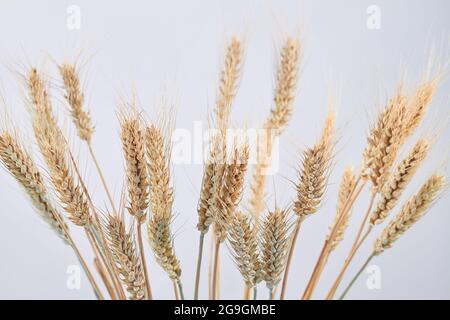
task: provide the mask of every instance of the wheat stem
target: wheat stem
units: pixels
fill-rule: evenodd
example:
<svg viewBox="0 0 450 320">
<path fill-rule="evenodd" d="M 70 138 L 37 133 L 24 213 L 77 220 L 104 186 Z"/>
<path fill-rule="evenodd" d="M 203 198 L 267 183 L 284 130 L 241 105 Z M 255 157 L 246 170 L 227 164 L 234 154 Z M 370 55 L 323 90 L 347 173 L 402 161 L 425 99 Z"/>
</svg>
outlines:
<svg viewBox="0 0 450 320">
<path fill-rule="evenodd" d="M 326 263 L 331 252 L 331 248 L 335 237 L 343 221 L 346 214 L 352 207 L 354 203 L 359 196 L 363 189 L 367 181 L 365 179 L 358 189 L 358 185 L 361 180 L 361 176 L 359 175 L 351 192 L 348 198 L 343 207 L 341 215 L 338 220 L 335 224 L 328 237 L 325 241 L 320 254 L 313 271 L 307 286 L 303 294 L 302 299 L 310 299 L 320 277 Z"/>
<path fill-rule="evenodd" d="M 101 245 L 105 254 L 104 260 L 106 264 L 108 272 L 109 272 L 116 290 L 119 295 L 121 299 L 125 299 L 125 295 L 119 281 L 117 274 L 118 274 L 109 250 L 104 232 L 101 225 L 99 215 L 98 217 L 97 211 L 93 204 L 92 200 L 89 194 L 86 186 L 81 176 L 78 166 L 72 153 L 69 147 L 67 147 L 68 154 L 78 178 L 81 186 L 85 194 L 90 206 L 93 213 L 94 219 L 94 223 L 92 226 L 98 231 Z M 67 141 L 65 141 L 65 142 L 67 146 Z"/>
<path fill-rule="evenodd" d="M 375 253 L 372 253 L 365 262 L 360 269 L 352 279 L 344 291 L 339 298 L 339 300 L 343 300 L 348 292 L 361 274 L 373 258 L 375 255 Z"/>
<path fill-rule="evenodd" d="M 289 250 L 287 258 L 286 268 L 284 274 L 281 291 L 280 296 L 280 300 L 284 300 L 288 279 L 289 272 L 292 259 L 295 247 L 296 242 L 300 229 L 302 220 L 301 218 L 297 218 L 297 220 L 292 236 L 289 248 Z"/>
<path fill-rule="evenodd" d="M 179 280 L 177 280 L 177 284 L 180 297 L 181 300 L 185 300 L 183 291 L 183 287 L 181 281 Z"/>
<path fill-rule="evenodd" d="M 101 278 L 112 300 L 116 300 L 118 299 L 114 288 L 111 284 L 112 280 L 111 279 L 105 271 L 105 267 L 102 263 L 98 258 L 94 258 L 94 266 Z"/>
<path fill-rule="evenodd" d="M 253 289 L 253 300 L 257 300 L 257 286 L 254 286 Z"/>
<path fill-rule="evenodd" d="M 117 210 L 112 196 L 107 185 L 106 180 L 103 173 L 97 158 L 95 155 L 92 145 L 89 141 L 88 144 L 87 142 L 89 152 L 96 168 L 97 172 L 99 176 L 104 189 L 107 195 L 109 201 L 113 210 L 114 214 L 117 214 Z"/>
<path fill-rule="evenodd" d="M 330 290 L 327 295 L 326 299 L 329 300 L 333 299 L 334 296 L 339 286 L 343 279 L 343 277 L 351 262 L 359 249 L 364 242 L 366 240 L 372 229 L 372 226 L 369 226 L 368 230 L 366 232 L 358 243 L 355 243 L 355 245 L 351 250 L 342 267 L 338 276 L 333 284 L 332 288 Z"/>
<path fill-rule="evenodd" d="M 140 256 L 142 263 L 144 274 L 146 286 L 146 291 L 145 289 L 147 299 L 151 300 L 153 299 L 150 284 L 147 268 L 144 249 L 142 233 L 142 223 L 138 221 L 137 222 L 137 236 L 140 255 Z"/>
<path fill-rule="evenodd" d="M 204 240 L 204 233 L 200 233 L 199 243 L 199 247 L 198 254 L 196 272 L 195 281 L 194 296 L 194 300 L 198 300 L 199 290 L 200 277 L 201 269 L 202 258 L 203 254 Z"/>
<path fill-rule="evenodd" d="M 218 272 L 219 262 L 219 258 L 220 244 L 221 244 L 220 240 L 217 236 L 216 239 L 214 249 L 214 256 L 212 276 L 212 300 L 216 300 L 217 298 L 217 285 L 218 275 L 217 277 Z"/>
</svg>

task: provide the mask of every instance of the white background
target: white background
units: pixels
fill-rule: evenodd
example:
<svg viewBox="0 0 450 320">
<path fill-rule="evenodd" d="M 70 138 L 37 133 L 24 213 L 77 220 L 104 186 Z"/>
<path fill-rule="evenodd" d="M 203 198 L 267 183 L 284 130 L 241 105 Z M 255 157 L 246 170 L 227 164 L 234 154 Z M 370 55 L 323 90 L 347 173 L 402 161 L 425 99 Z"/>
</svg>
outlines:
<svg viewBox="0 0 450 320">
<path fill-rule="evenodd" d="M 192 130 L 194 121 L 202 121 L 206 126 L 207 112 L 213 107 L 218 75 L 227 37 L 234 33 L 245 38 L 246 56 L 243 76 L 232 114 L 232 125 L 258 128 L 271 108 L 276 51 L 285 35 L 300 35 L 304 49 L 303 69 L 292 121 L 281 142 L 279 174 L 268 179 L 269 190 L 275 185 L 278 205 L 287 205 L 295 197 L 291 181 L 296 179 L 296 168 L 302 148 L 313 143 L 320 132 L 330 91 L 336 96 L 340 142 L 337 148 L 336 161 L 324 204 L 319 212 L 304 222 L 292 267 L 288 292 L 288 298 L 299 298 L 309 277 L 334 214 L 338 183 L 344 167 L 349 164 L 359 166 L 368 128 L 378 109 L 393 92 L 403 70 L 407 71 L 406 84 L 409 89 L 417 84 L 425 68 L 431 46 L 448 59 L 449 19 L 450 4 L 447 0 L 417 1 L 348 0 L 344 1 L 130 1 L 12 1 L 0 0 L 0 93 L 8 112 L 30 147 L 34 147 L 21 91 L 20 75 L 30 66 L 37 65 L 47 73 L 53 84 L 54 107 L 74 146 L 97 205 L 104 210 L 106 199 L 84 145 L 79 142 L 65 111 L 54 62 L 73 61 L 81 53 L 79 61 L 86 62 L 83 73 L 88 105 L 96 127 L 93 143 L 110 185 L 118 199 L 123 180 L 123 165 L 116 112 L 119 99 L 136 93 L 140 105 L 150 117 L 154 115 L 162 96 L 175 103 L 177 111 L 176 128 Z M 66 285 L 68 266 L 77 263 L 72 251 L 61 243 L 33 211 L 18 185 L 5 171 L 0 170 L 0 298 L 85 299 L 94 297 L 84 277 L 80 290 L 69 290 Z M 397 298 L 450 298 L 449 197 L 445 195 L 420 222 L 388 251 L 373 261 L 381 270 L 382 289 L 368 290 L 365 274 L 347 297 L 364 299 Z M 193 164 L 174 166 L 176 251 L 182 263 L 185 295 L 192 298 L 195 261 L 197 253 L 196 208 L 203 166 Z M 437 170 L 448 175 L 447 167 L 449 131 L 447 126 L 450 82 L 446 78 L 435 98 L 419 135 L 438 136 L 432 153 L 405 193 L 410 196 L 429 174 Z M 358 203 L 345 241 L 332 256 L 316 291 L 315 298 L 324 298 L 346 254 L 368 200 L 364 196 Z M 224 248 L 222 258 L 222 298 L 242 298 L 242 280 Z M 154 298 L 169 299 L 173 297 L 171 283 L 155 262 L 149 249 L 147 254 Z M 377 4 L 381 11 L 381 30 L 369 30 L 366 25 L 368 5 Z M 69 30 L 66 25 L 68 5 L 77 5 L 81 10 L 81 29 Z M 344 284 L 366 257 L 372 245 L 372 238 L 353 262 Z M 73 225 L 72 229 L 85 254 L 90 257 L 89 248 L 80 230 Z M 206 282 L 207 265 L 205 262 L 201 293 L 202 298 L 207 297 Z M 274 206 L 274 193 L 269 191 L 268 206 Z M 261 284 L 260 297 L 267 298 L 267 292 Z"/>
</svg>

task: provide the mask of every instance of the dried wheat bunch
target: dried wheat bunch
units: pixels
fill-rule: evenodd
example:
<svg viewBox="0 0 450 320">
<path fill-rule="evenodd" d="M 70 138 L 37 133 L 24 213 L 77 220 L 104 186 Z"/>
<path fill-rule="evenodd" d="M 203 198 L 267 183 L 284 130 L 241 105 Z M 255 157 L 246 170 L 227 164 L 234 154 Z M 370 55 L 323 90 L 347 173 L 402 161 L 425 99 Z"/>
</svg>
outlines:
<svg viewBox="0 0 450 320">
<path fill-rule="evenodd" d="M 294 204 L 294 212 L 298 215 L 300 219 L 304 219 L 309 215 L 315 213 L 323 197 L 327 183 L 331 166 L 333 148 L 335 144 L 334 135 L 334 126 L 335 118 L 334 113 L 330 111 L 327 116 L 321 136 L 316 144 L 311 148 L 306 149 L 303 154 L 302 167 L 299 176 L 299 182 L 296 186 L 297 194 L 297 198 Z"/>
<path fill-rule="evenodd" d="M 75 225 L 84 226 L 90 224 L 91 218 L 87 196 L 81 186 L 77 184 L 72 174 L 72 169 L 67 157 L 68 150 L 66 141 L 59 127 L 53 114 L 44 82 L 35 69 L 32 69 L 28 78 L 28 86 L 31 100 L 33 104 L 33 108 L 31 111 L 33 128 L 38 145 L 48 167 L 51 179 L 60 200 L 65 210 L 69 214 L 69 218 Z"/>
<path fill-rule="evenodd" d="M 169 170 L 170 156 L 170 152 L 168 149 L 168 137 L 164 136 L 160 128 L 153 125 L 147 128 L 145 137 L 150 187 L 150 205 L 152 214 L 148 222 L 148 235 L 149 241 L 157 260 L 160 265 L 168 274 L 171 279 L 175 280 L 179 280 L 181 275 L 181 269 L 179 261 L 176 256 L 173 244 L 173 239 L 170 226 L 173 218 L 172 210 L 173 198 L 173 190 L 170 184 L 170 174 Z"/>
<path fill-rule="evenodd" d="M 258 230 L 257 226 L 252 223 L 251 217 L 238 210 L 230 220 L 230 226 L 228 232 L 228 238 L 232 251 L 232 256 L 244 280 L 247 287 L 251 288 L 257 285 L 263 278 L 262 269 L 262 262 L 259 250 Z"/>
<path fill-rule="evenodd" d="M 51 204 L 48 198 L 47 192 L 41 175 L 31 157 L 10 133 L 3 131 L 0 135 L 0 155 L 2 163 L 11 174 L 19 183 L 24 189 L 31 200 L 37 211 L 42 218 L 57 234 L 61 238 L 67 242 L 67 234 L 68 228 L 65 224 L 62 217 Z"/>
<path fill-rule="evenodd" d="M 115 264 L 120 275 L 120 280 L 126 288 L 132 300 L 141 300 L 145 298 L 145 278 L 143 268 L 137 252 L 135 239 L 131 230 L 127 232 L 122 216 L 118 216 L 108 215 L 105 228 L 107 241 Z"/>
<path fill-rule="evenodd" d="M 354 187 L 356 182 L 356 178 L 353 171 L 353 167 L 347 167 L 345 170 L 339 186 L 338 195 L 335 218 L 333 224 L 329 229 L 329 232 L 327 236 L 328 241 L 330 239 L 331 233 L 337 223 L 341 221 L 339 227 L 336 232 L 333 242 L 330 246 L 330 251 L 333 251 L 344 238 L 345 231 L 348 225 L 349 219 L 351 215 L 351 210 L 342 211 Z M 346 214 L 341 220 L 341 214 Z"/>
<path fill-rule="evenodd" d="M 215 231 L 218 238 L 222 242 L 225 240 L 227 231 L 231 220 L 240 201 L 242 196 L 249 155 L 249 145 L 246 143 L 239 147 L 234 147 L 233 153 L 231 158 L 225 166 L 225 169 L 222 188 L 220 191 L 220 208 L 215 214 Z"/>
<path fill-rule="evenodd" d="M 445 187 L 445 177 L 438 175 L 432 175 L 422 186 L 416 195 L 413 196 L 402 208 L 399 213 L 389 224 L 383 231 L 379 237 L 375 242 L 374 247 L 374 253 L 376 256 L 392 246 L 394 242 L 416 222 L 425 214 L 432 203 L 434 202 Z"/>
<path fill-rule="evenodd" d="M 120 117 L 121 137 L 126 168 L 127 185 L 129 201 L 128 210 L 130 214 L 136 218 L 140 222 L 145 220 L 146 214 L 149 204 L 149 179 L 145 155 L 145 133 L 142 127 L 141 120 L 136 110 L 131 110 L 123 111 Z"/>
<path fill-rule="evenodd" d="M 285 268 L 286 257 L 289 244 L 287 216 L 287 210 L 276 209 L 273 211 L 269 212 L 262 225 L 261 234 L 262 267 L 264 274 L 264 279 L 268 288 L 272 291 L 280 281 L 282 272 Z"/>
<path fill-rule="evenodd" d="M 429 147 L 429 142 L 425 139 L 420 139 L 405 158 L 398 165 L 392 174 L 389 176 L 380 193 L 380 199 L 375 209 L 370 216 L 370 223 L 374 225 L 382 223 L 389 213 L 392 208 L 396 205 L 403 191 L 427 155 Z"/>
<path fill-rule="evenodd" d="M 89 113 L 83 110 L 84 98 L 80 85 L 79 75 L 74 65 L 64 63 L 58 67 L 63 80 L 65 91 L 65 97 L 70 107 L 70 113 L 77 129 L 78 136 L 83 140 L 90 143 L 94 129 L 91 118 Z"/>
</svg>

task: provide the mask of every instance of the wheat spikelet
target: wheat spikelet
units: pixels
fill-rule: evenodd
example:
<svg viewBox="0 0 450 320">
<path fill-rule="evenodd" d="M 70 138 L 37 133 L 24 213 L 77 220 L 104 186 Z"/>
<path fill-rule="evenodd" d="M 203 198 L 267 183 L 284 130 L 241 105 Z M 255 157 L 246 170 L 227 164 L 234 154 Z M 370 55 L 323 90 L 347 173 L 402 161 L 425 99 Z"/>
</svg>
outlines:
<svg viewBox="0 0 450 320">
<path fill-rule="evenodd" d="M 137 110 L 123 111 L 120 117 L 121 137 L 123 150 L 126 168 L 127 186 L 128 191 L 129 203 L 127 208 L 130 214 L 140 221 L 145 220 L 147 210 L 149 203 L 149 180 L 145 157 L 145 144 L 144 140 L 145 136 Z"/>
<path fill-rule="evenodd" d="M 200 232 L 204 234 L 208 232 L 209 228 L 213 221 L 213 217 L 209 209 L 209 205 L 208 200 L 210 199 L 213 182 L 212 179 L 214 172 L 214 165 L 209 161 L 205 166 L 204 171 L 201 188 L 200 197 L 197 209 L 198 215 L 198 219 L 197 228 Z"/>
<path fill-rule="evenodd" d="M 288 37 L 281 51 L 281 56 L 278 64 L 277 81 L 274 98 L 275 107 L 271 111 L 270 117 L 265 123 L 264 128 L 274 130 L 279 134 L 284 130 L 292 114 L 293 106 L 298 79 L 300 55 L 300 42 L 292 38 Z"/>
<path fill-rule="evenodd" d="M 323 197 L 327 183 L 331 165 L 332 153 L 335 144 L 333 131 L 335 119 L 334 113 L 330 111 L 327 116 L 321 137 L 317 143 L 311 148 L 306 149 L 303 154 L 302 167 L 299 176 L 299 182 L 296 186 L 297 194 L 297 198 L 294 204 L 294 212 L 298 215 L 300 219 L 304 219 L 309 215 L 315 213 Z"/>
<path fill-rule="evenodd" d="M 285 267 L 287 252 L 289 244 L 287 218 L 287 211 L 279 209 L 269 212 L 262 225 L 261 236 L 262 266 L 264 274 L 264 279 L 268 288 L 272 290 L 276 287 L 280 280 L 283 271 Z"/>
<path fill-rule="evenodd" d="M 374 247 L 374 254 L 378 255 L 388 248 L 392 247 L 393 243 L 416 222 L 425 214 L 432 203 L 436 200 L 440 193 L 445 187 L 445 177 L 438 175 L 432 175 L 422 186 L 416 195 L 413 196 L 402 208 L 399 213 L 389 224 L 383 231 L 379 237 L 375 242 Z"/>
<path fill-rule="evenodd" d="M 137 252 L 135 240 L 131 231 L 127 233 L 122 217 L 109 215 L 107 219 L 105 228 L 108 242 L 114 262 L 120 275 L 120 279 L 126 288 L 132 300 L 142 300 L 145 296 L 145 279 L 142 265 Z"/>
<path fill-rule="evenodd" d="M 243 50 L 241 43 L 234 35 L 229 41 L 227 48 L 223 69 L 221 72 L 219 89 L 216 101 L 216 113 L 217 125 L 219 130 L 226 130 L 228 126 L 230 111 L 231 113 L 231 105 L 236 93 L 236 91 L 239 79 L 242 60 Z"/>
<path fill-rule="evenodd" d="M 52 113 L 51 105 L 48 99 L 48 95 L 43 81 L 35 69 L 32 69 L 29 75 L 28 80 L 30 96 L 34 107 L 31 111 L 33 128 L 38 145 L 48 167 L 51 179 L 60 200 L 65 210 L 69 214 L 69 218 L 75 225 L 84 226 L 91 223 L 91 219 L 87 197 L 84 193 L 83 189 L 76 183 L 72 175 L 72 171 L 67 158 L 66 141 Z"/>
<path fill-rule="evenodd" d="M 148 237 L 157 261 L 160 265 L 167 273 L 172 280 L 179 280 L 181 275 L 181 269 L 179 261 L 176 256 L 173 244 L 173 239 L 170 226 L 173 218 L 172 212 L 173 196 L 173 191 L 170 185 L 170 175 L 169 170 L 170 153 L 167 147 L 167 141 L 168 137 L 163 136 L 161 129 L 153 125 L 146 129 L 146 146 L 150 187 L 150 205 L 152 214 L 148 222 Z"/>
<path fill-rule="evenodd" d="M 382 223 L 389 213 L 392 208 L 396 205 L 403 191 L 417 170 L 419 166 L 426 156 L 430 145 L 426 139 L 420 139 L 405 158 L 399 163 L 394 172 L 389 176 L 380 193 L 381 196 L 377 206 L 370 216 L 370 223 L 373 225 Z"/>
<path fill-rule="evenodd" d="M 225 240 L 227 231 L 232 217 L 242 196 L 249 155 L 249 148 L 246 142 L 242 147 L 234 147 L 233 153 L 230 161 L 225 165 L 225 169 L 222 188 L 220 191 L 220 206 L 219 210 L 215 212 L 215 231 L 218 238 L 222 242 Z"/>
<path fill-rule="evenodd" d="M 0 156 L 3 164 L 11 174 L 25 190 L 43 220 L 65 241 L 67 241 L 67 236 L 68 228 L 63 221 L 63 219 L 50 203 L 44 183 L 40 173 L 29 154 L 19 144 L 16 139 L 15 140 L 9 132 L 2 132 L 0 135 Z"/>
<path fill-rule="evenodd" d="M 345 205 L 354 187 L 356 182 L 356 178 L 353 171 L 353 167 L 347 167 L 345 170 L 339 186 L 338 197 L 336 208 L 336 212 L 335 217 L 333 224 L 329 229 L 329 234 L 328 232 L 327 238 L 329 241 L 332 230 L 335 228 L 336 223 L 338 223 Z M 345 215 L 341 220 L 340 227 L 336 230 L 336 234 L 330 247 L 330 251 L 333 251 L 344 238 L 345 231 L 348 225 L 349 219 L 351 214 L 351 210 L 346 210 Z"/>
<path fill-rule="evenodd" d="M 62 77 L 65 89 L 65 97 L 70 106 L 71 115 L 77 129 L 79 137 L 89 143 L 90 143 L 94 129 L 91 118 L 89 113 L 83 110 L 84 96 L 81 90 L 79 76 L 75 66 L 66 63 L 59 66 L 59 70 Z"/>
<path fill-rule="evenodd" d="M 240 211 L 237 211 L 230 220 L 230 225 L 228 233 L 228 238 L 232 251 L 232 256 L 244 280 L 247 287 L 255 287 L 262 279 L 262 263 L 259 251 L 258 230 L 256 226 L 252 225 L 252 221 L 251 217 L 246 215 Z"/>
<path fill-rule="evenodd" d="M 409 113 L 407 107 L 407 100 L 399 89 L 395 97 L 390 101 L 388 105 L 380 114 L 376 124 L 373 128 L 367 140 L 367 145 L 363 153 L 364 160 L 363 177 L 371 180 L 375 192 L 380 191 L 384 184 L 393 163 L 402 144 L 407 137 L 409 125 L 408 123 Z"/>
</svg>

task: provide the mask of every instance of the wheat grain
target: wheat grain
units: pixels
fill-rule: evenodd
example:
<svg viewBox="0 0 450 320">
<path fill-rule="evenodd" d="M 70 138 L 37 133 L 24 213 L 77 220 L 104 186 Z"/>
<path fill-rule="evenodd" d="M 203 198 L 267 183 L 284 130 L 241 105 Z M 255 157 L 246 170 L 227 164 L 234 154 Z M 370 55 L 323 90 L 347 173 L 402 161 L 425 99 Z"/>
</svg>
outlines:
<svg viewBox="0 0 450 320">
<path fill-rule="evenodd" d="M 126 167 L 127 187 L 128 191 L 129 203 L 127 208 L 129 213 L 133 216 L 140 222 L 145 220 L 147 210 L 149 203 L 149 179 L 146 162 L 145 153 L 145 135 L 138 112 L 133 108 L 123 111 L 120 117 L 121 135 L 122 144 Z"/>
<path fill-rule="evenodd" d="M 314 146 L 305 150 L 303 154 L 302 165 L 299 176 L 299 182 L 296 186 L 297 194 L 297 198 L 294 204 L 294 211 L 302 220 L 311 214 L 315 213 L 323 197 L 327 183 L 331 166 L 332 152 L 335 144 L 333 131 L 335 119 L 334 113 L 330 111 L 327 116 L 321 137 Z"/>
<path fill-rule="evenodd" d="M 263 264 L 262 268 L 264 273 L 264 279 L 268 288 L 272 290 L 276 287 L 280 280 L 282 272 L 285 268 L 286 257 L 289 244 L 287 217 L 287 211 L 276 208 L 274 211 L 269 212 L 262 225 L 261 236 L 262 264 Z"/>
<path fill-rule="evenodd" d="M 326 239 L 330 240 L 331 232 L 339 221 L 339 226 L 335 234 L 332 244 L 330 244 L 330 251 L 333 251 L 344 238 L 345 231 L 348 225 L 349 219 L 351 215 L 351 210 L 346 210 L 343 212 L 344 207 L 354 187 L 356 182 L 356 178 L 353 172 L 353 168 L 348 166 L 345 170 L 339 186 L 338 195 L 335 218 L 333 224 L 329 229 L 329 232 Z M 341 218 L 341 214 L 345 214 L 345 216 Z"/>
<path fill-rule="evenodd" d="M 65 241 L 67 241 L 67 232 L 68 228 L 63 221 L 61 216 L 50 203 L 42 177 L 31 157 L 12 135 L 5 131 L 0 134 L 0 156 L 3 164 L 11 174 L 25 190 L 42 219 L 57 233 L 57 235 Z"/>
<path fill-rule="evenodd" d="M 122 216 L 115 216 L 109 215 L 107 219 L 105 228 L 108 242 L 117 270 L 120 275 L 120 279 L 126 288 L 132 300 L 142 300 L 145 296 L 145 280 L 143 268 L 137 252 L 135 240 L 131 231 L 126 231 Z"/>
<path fill-rule="evenodd" d="M 380 199 L 375 209 L 370 216 L 370 223 L 374 225 L 382 223 L 389 213 L 392 208 L 396 205 L 402 193 L 422 162 L 426 156 L 430 145 L 426 139 L 420 139 L 405 158 L 398 165 L 387 180 L 380 193 Z"/>
<path fill-rule="evenodd" d="M 89 113 L 83 110 L 84 99 L 84 95 L 80 87 L 79 75 L 74 65 L 65 63 L 59 66 L 59 70 L 63 80 L 65 91 L 65 97 L 70 107 L 70 112 L 78 133 L 79 137 L 89 143 L 90 143 L 94 129 L 91 118 Z"/>
<path fill-rule="evenodd" d="M 413 196 L 401 209 L 399 214 L 388 224 L 374 244 L 374 254 L 376 255 L 380 254 L 385 250 L 391 247 L 398 238 L 404 233 L 425 214 L 430 206 L 437 198 L 445 186 L 445 177 L 438 175 L 432 175 L 422 186 L 416 195 Z"/>
</svg>

